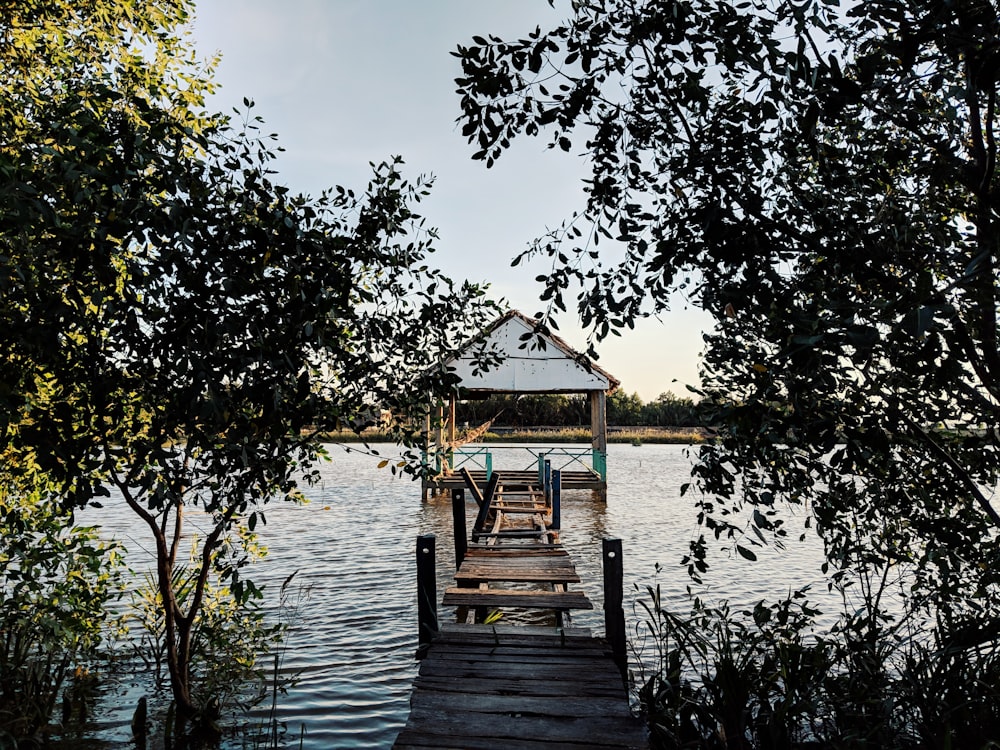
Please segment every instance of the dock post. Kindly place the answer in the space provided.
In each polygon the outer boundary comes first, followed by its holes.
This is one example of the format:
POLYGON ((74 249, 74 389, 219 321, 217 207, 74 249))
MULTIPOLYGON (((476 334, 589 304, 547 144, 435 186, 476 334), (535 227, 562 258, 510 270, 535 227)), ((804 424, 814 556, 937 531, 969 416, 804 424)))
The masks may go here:
POLYGON ((561 527, 561 470, 552 470, 552 492, 551 515, 551 528, 556 531, 559 531, 561 527))
POLYGON ((551 489, 552 491, 551 482, 551 461, 547 459, 544 461, 543 476, 543 486, 544 496, 547 503, 551 498, 551 489))
POLYGON ((623 681, 627 686, 627 660, 625 618, 623 607, 623 584, 622 541, 616 538, 604 538, 603 544, 604 602, 606 636, 611 646, 614 659, 621 673, 623 681))
POLYGON ((453 524, 456 570, 461 566, 468 549, 468 542, 466 518, 466 508, 463 489, 459 488, 451 489, 453 517, 453 524))
POLYGON ((417 659, 423 658, 433 637, 438 630, 436 581, 435 558, 436 538, 434 534, 418 535, 416 549, 417 574, 418 582, 418 617, 419 633, 417 659))

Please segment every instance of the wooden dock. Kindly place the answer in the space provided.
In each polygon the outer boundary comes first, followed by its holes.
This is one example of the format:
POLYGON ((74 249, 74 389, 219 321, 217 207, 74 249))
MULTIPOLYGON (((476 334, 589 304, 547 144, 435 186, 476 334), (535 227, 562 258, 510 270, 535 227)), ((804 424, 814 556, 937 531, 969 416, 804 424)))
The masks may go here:
POLYGON ((630 712, 625 684, 626 664, 620 540, 604 540, 605 618, 607 637, 594 637, 589 629, 571 626, 570 612, 594 607, 583 591, 570 587, 581 582, 571 558, 559 542, 560 496, 558 473, 553 488, 545 489, 519 476, 508 482, 497 474, 482 488, 474 476, 466 474, 466 486, 480 507, 468 538, 463 488, 452 490, 455 531, 456 586, 447 588, 440 604, 455 609, 457 622, 438 626, 434 535, 418 537, 417 547, 421 664, 414 684, 409 719, 395 742, 394 748, 509 748, 513 749, 596 748, 648 748, 646 729, 630 712), (551 620, 551 626, 484 624, 491 611, 542 610, 551 620))

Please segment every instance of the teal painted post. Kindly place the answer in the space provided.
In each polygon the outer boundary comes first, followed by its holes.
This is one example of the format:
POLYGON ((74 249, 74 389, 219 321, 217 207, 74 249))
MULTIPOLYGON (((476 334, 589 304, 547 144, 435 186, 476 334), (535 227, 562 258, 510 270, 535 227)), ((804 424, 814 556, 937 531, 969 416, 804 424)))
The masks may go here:
POLYGON ((416 549, 417 574, 418 582, 418 619, 419 633, 417 659, 422 658, 426 653, 432 639, 438 630, 435 555, 436 538, 434 534, 418 535, 416 549))
POLYGON ((486 452, 485 464, 486 474, 486 481, 488 482, 491 478, 493 469, 492 454, 488 449, 486 452))
POLYGON ((593 449, 592 454, 592 461, 593 467, 600 477, 602 481, 607 481, 606 453, 598 449, 593 449))
POLYGON ((551 463, 548 459, 544 461, 543 480, 543 486, 544 496, 547 503, 551 498, 551 463))
POLYGON ((545 454, 540 452, 538 455, 538 480, 540 485, 544 486, 544 476, 545 454))

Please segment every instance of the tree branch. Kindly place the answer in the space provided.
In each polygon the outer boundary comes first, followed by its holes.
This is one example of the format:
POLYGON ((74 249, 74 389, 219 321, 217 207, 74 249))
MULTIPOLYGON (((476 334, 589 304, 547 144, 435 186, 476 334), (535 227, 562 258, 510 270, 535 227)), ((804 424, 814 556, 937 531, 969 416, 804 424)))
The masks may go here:
POLYGON ((931 451, 937 458, 946 463, 959 479, 964 484, 971 495, 997 528, 1000 528, 1000 514, 992 506, 973 479, 951 454, 936 442, 931 435, 917 425, 908 415, 901 413, 902 417, 911 429, 912 433, 920 439, 931 451))

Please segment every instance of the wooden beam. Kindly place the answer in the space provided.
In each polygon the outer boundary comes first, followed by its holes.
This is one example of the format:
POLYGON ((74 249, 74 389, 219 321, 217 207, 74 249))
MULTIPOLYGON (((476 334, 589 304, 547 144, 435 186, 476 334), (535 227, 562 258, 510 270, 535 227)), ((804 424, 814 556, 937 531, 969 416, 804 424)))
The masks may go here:
POLYGON ((437 538, 432 534, 417 536, 416 555, 418 586, 418 629, 419 633, 417 658, 422 658, 429 646, 434 635, 438 630, 435 558, 436 554, 435 546, 437 538))
POLYGON ((606 405, 606 394, 602 391, 590 391, 591 426, 592 444, 593 449, 606 453, 607 449, 607 428, 606 405))

